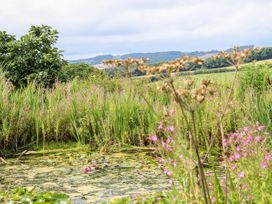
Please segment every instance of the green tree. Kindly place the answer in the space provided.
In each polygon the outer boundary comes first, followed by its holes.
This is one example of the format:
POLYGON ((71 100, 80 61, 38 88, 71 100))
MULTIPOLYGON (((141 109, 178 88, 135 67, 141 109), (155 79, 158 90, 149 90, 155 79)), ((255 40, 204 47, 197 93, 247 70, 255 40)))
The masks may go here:
POLYGON ((7 79, 9 80, 17 87, 25 86, 30 81, 34 80, 38 83, 46 87, 51 87, 56 81, 63 66, 67 64, 63 57, 62 51, 55 47, 54 46, 58 39, 58 31, 49 26, 44 25, 40 26, 31 26, 29 32, 16 41, 15 36, 10 35, 5 32, 0 32, 0 59, 2 63, 3 70, 7 79))
POLYGON ((7 58, 8 52, 8 44, 11 42, 15 41, 15 36, 11 35, 10 36, 7 32, 3 31, 0 31, 0 65, 2 65, 7 58))

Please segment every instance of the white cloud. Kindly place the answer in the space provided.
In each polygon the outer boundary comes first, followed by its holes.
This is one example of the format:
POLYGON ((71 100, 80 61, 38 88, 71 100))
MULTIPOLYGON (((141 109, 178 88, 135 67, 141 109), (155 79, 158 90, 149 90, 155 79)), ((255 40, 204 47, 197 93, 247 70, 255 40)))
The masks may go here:
POLYGON ((121 53, 138 51, 189 50, 220 48, 230 47, 234 44, 244 44, 271 45, 272 26, 270 26, 272 19, 272 2, 269 0, 191 0, 189 1, 183 0, 74 0, 0 0, 1 5, 0 10, 0 30, 6 30, 10 33, 20 35, 26 32, 31 24, 49 24, 56 28, 60 31, 60 41, 58 45, 65 50, 65 55, 70 58, 81 56, 93 55, 96 53, 121 53))

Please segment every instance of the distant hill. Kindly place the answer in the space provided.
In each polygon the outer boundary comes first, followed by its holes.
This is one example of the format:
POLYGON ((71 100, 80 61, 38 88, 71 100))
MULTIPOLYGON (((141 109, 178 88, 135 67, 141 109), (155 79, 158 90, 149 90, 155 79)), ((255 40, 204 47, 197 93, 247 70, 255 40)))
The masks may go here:
POLYGON ((80 63, 85 63, 93 65, 99 64, 104 60, 108 59, 112 59, 115 57, 112 55, 98 55, 100 56, 96 56, 91 58, 84 59, 72 60, 69 62, 73 64, 80 63))
MULTIPOLYGON (((121 55, 115 55, 117 56, 111 55, 101 55, 90 58, 85 59, 71 60, 70 63, 85 63, 93 65, 97 65, 101 64, 102 61, 108 59, 125 59, 130 57, 133 58, 139 58, 143 57, 148 58, 150 59, 149 63, 157 63, 159 62, 173 60, 180 57, 188 55, 189 56, 195 56, 203 58, 207 58, 218 53, 220 51, 216 50, 213 50, 209 51, 196 51, 190 52, 170 51, 164 52, 144 53, 133 53, 121 55)), ((241 49, 250 48, 254 47, 251 45, 249 46, 241 46, 241 49)), ((229 49, 225 51, 229 51, 232 49, 229 49)))

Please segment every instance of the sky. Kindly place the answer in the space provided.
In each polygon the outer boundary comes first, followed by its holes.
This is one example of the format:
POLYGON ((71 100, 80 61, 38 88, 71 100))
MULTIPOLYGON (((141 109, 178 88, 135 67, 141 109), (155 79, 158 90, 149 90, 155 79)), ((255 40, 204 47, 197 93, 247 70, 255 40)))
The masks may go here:
POLYGON ((38 25, 43 24, 51 26, 59 31, 59 40, 56 46, 65 51, 63 52, 66 59, 75 59, 86 58, 101 54, 123 54, 137 52, 180 51, 187 51, 220 49, 226 49, 238 45, 272 46, 272 0, 0 0, 0 30, 4 30, 19 37, 27 32, 31 25, 38 25))

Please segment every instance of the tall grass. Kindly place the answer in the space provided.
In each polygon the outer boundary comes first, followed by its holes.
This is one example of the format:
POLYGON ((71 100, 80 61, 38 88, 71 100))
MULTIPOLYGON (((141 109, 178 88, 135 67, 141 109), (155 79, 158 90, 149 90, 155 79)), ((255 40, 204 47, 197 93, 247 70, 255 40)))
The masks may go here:
MULTIPOLYGON (((35 84, 31 84, 25 88, 20 90, 13 89, 11 84, 0 78, 0 145, 1 149, 19 149, 26 148, 31 145, 42 144, 53 141, 74 141, 85 144, 89 144, 93 147, 100 147, 112 145, 122 146, 127 144, 132 145, 147 145, 146 137, 152 133, 163 113, 162 107, 166 107, 175 106, 176 104, 169 105, 169 97, 156 90, 160 82, 150 83, 146 79, 132 80, 125 79, 100 81, 98 82, 76 80, 72 82, 64 84, 58 83, 54 89, 50 90, 46 90, 35 86, 35 84)), ((232 131, 249 123, 259 121, 271 131, 271 106, 272 96, 269 89, 264 91, 260 99, 255 97, 247 91, 242 98, 239 92, 239 81, 235 87, 232 102, 223 122, 224 124, 225 132, 232 131)), ((208 102, 198 109, 196 113, 201 120, 196 121, 198 128, 198 136, 202 146, 209 145, 212 135, 218 135, 218 141, 215 145, 221 143, 220 134, 216 133, 218 111, 216 108, 219 101, 225 103, 230 89, 229 80, 229 76, 222 73, 210 76, 220 91, 221 95, 214 100, 208 102)), ((181 132, 184 131, 182 124, 184 124, 182 114, 178 112, 175 120, 179 127, 181 132)), ((184 80, 186 76, 178 77, 177 84, 184 80)))
MULTIPOLYGON (((80 82, 76 81, 66 84, 57 84, 54 90, 46 90, 35 87, 34 83, 21 90, 13 90, 11 85, 3 79, 0 79, 0 137, 1 149, 17 148, 22 148, 28 145, 39 144, 54 141, 65 141, 72 140, 81 143, 89 143, 94 147, 110 144, 123 145, 123 144, 140 145, 144 145, 146 135, 152 130, 156 122, 156 118, 153 112, 143 100, 137 96, 135 88, 125 81, 117 82, 123 85, 123 90, 118 89, 110 87, 111 83, 105 87, 101 85, 90 82, 80 82)), ((153 101, 164 96, 152 93, 150 100, 154 97, 153 101)), ((152 105, 159 106, 158 101, 152 105)))

